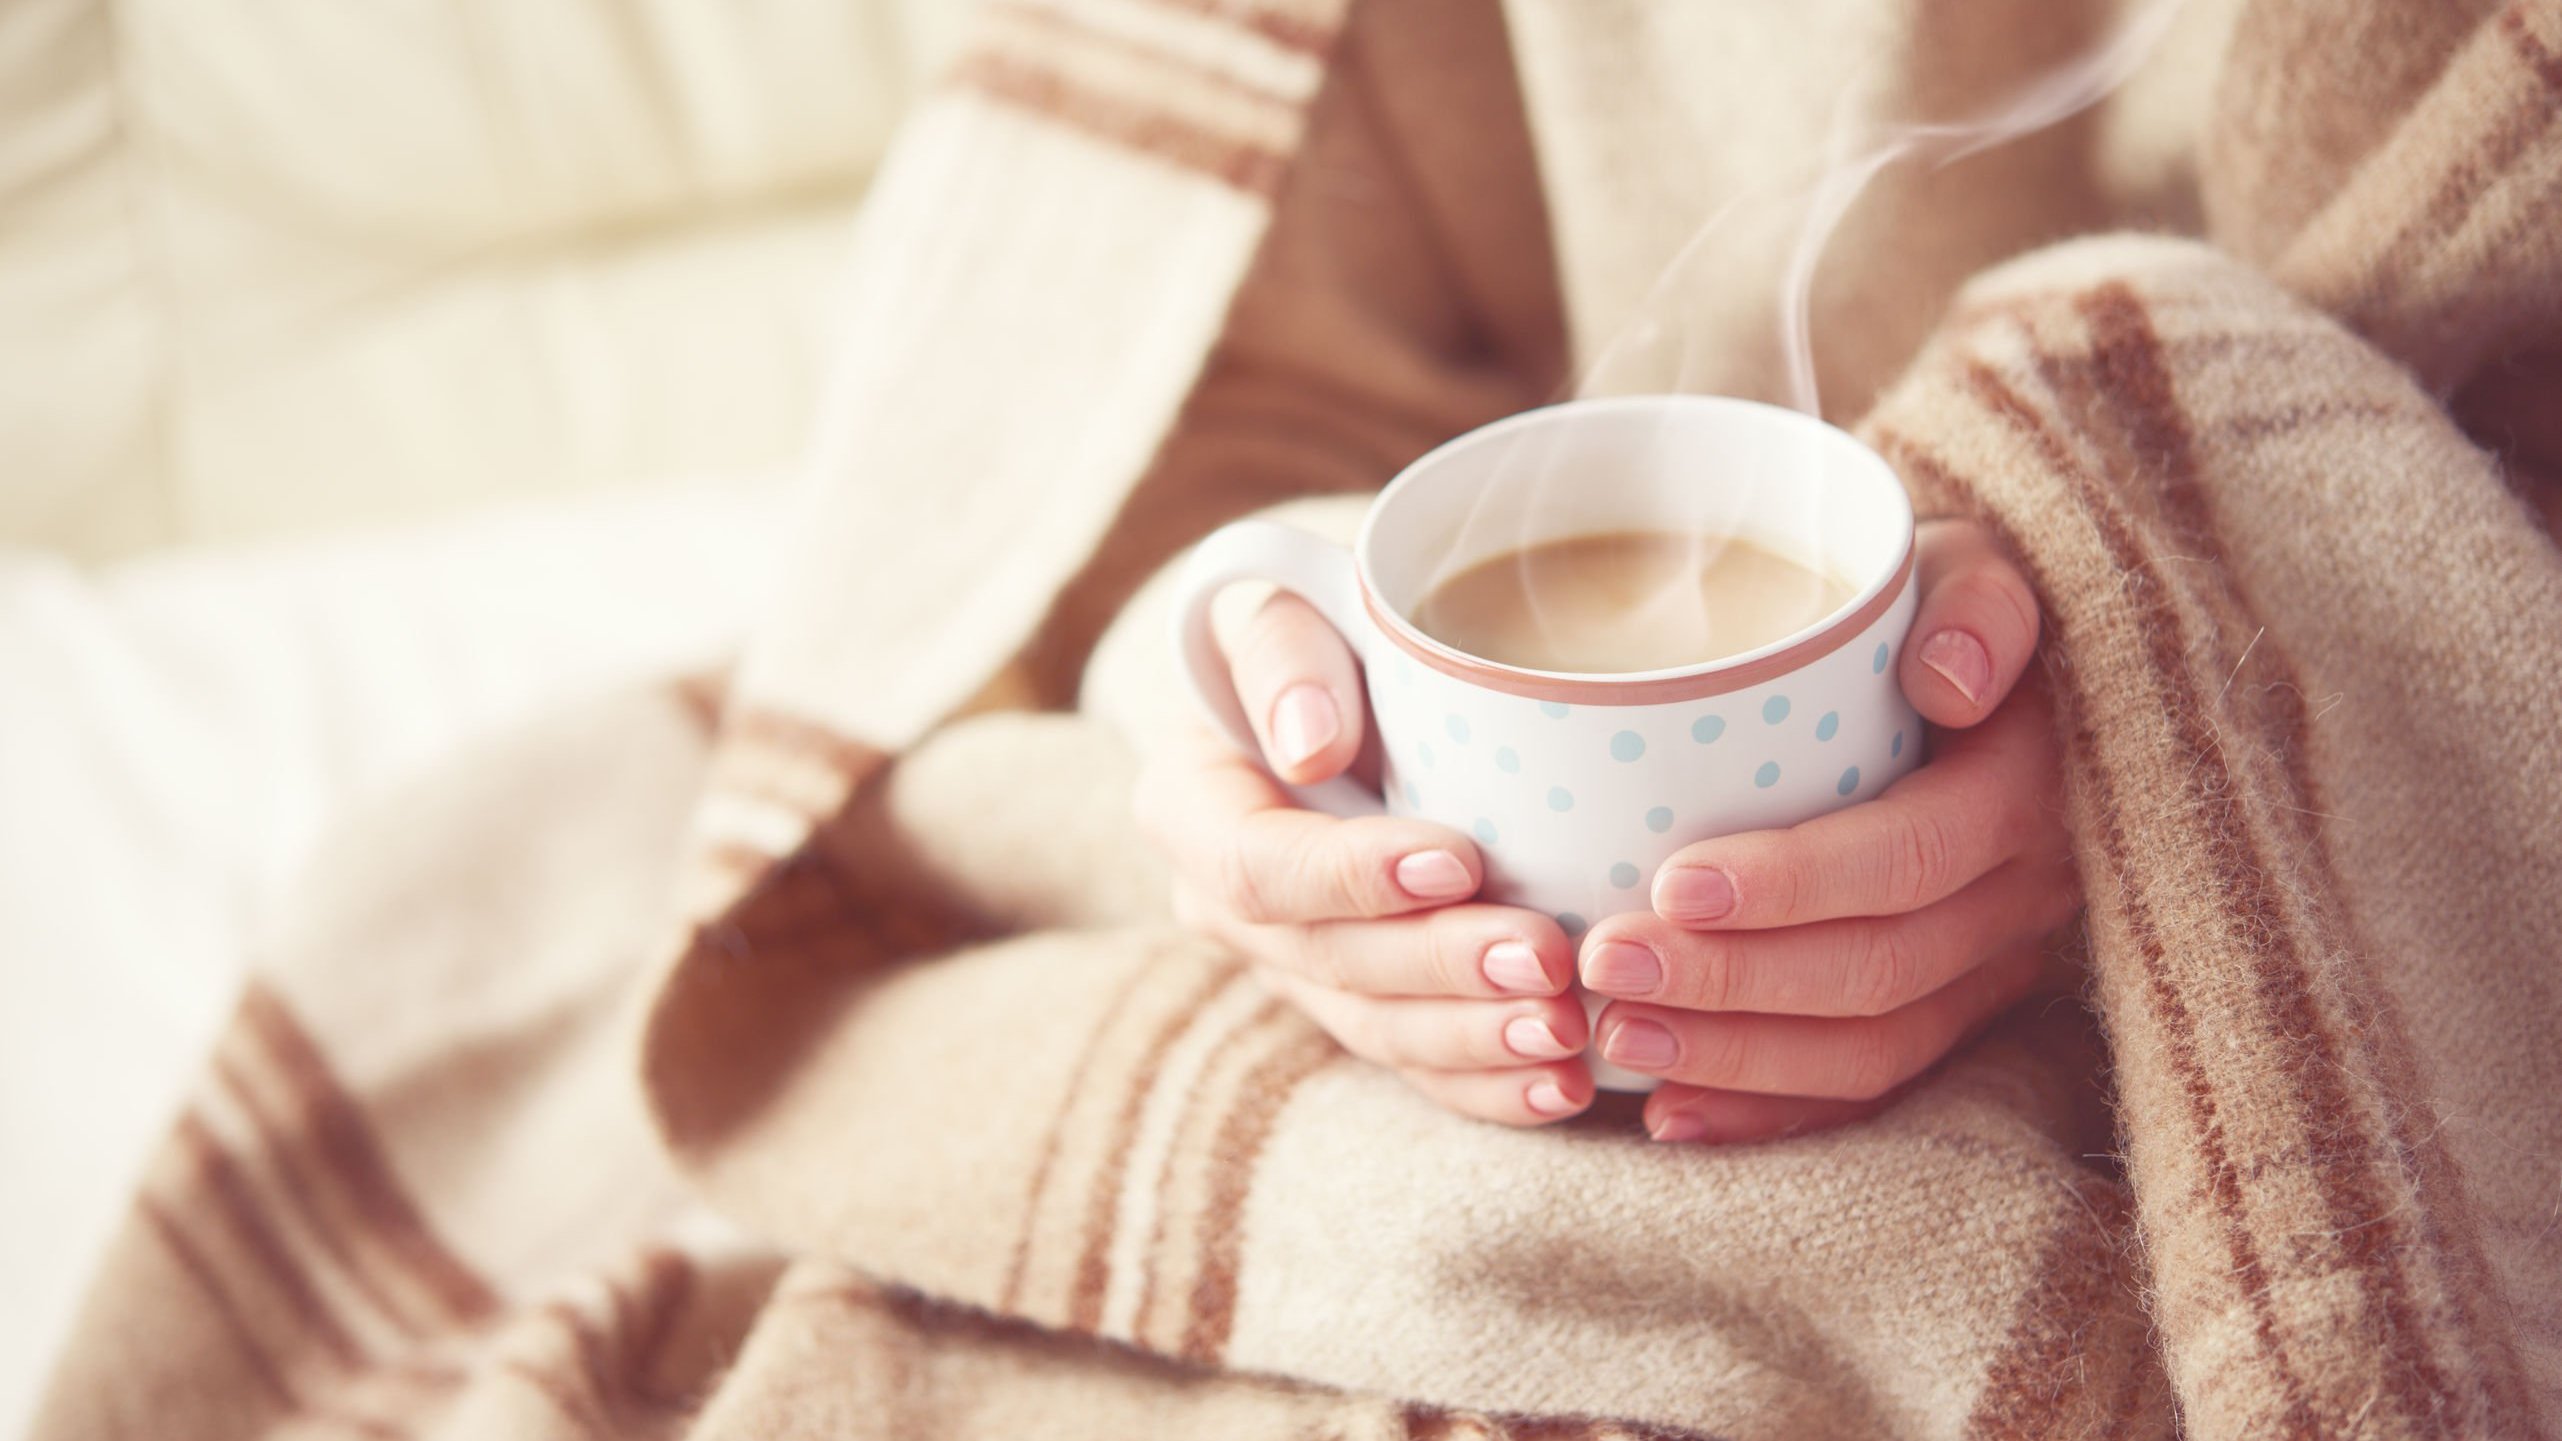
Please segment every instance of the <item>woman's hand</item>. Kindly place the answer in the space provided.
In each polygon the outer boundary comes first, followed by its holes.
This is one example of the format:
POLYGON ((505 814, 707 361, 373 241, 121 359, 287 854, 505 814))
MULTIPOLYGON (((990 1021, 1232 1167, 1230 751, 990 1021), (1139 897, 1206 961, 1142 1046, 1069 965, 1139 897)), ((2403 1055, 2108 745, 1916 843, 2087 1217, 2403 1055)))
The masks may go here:
MULTIPOLYGON (((1139 784, 1138 816, 1177 870, 1177 916, 1248 958, 1266 985, 1299 1007, 1349 1051, 1392 1069, 1426 1095, 1460 1113, 1509 1124, 1537 1125, 1579 1113, 1592 1101, 1586 1012, 1567 991, 1574 977, 1575 949, 1552 919, 1533 911, 1471 902, 1484 874, 1476 847, 1461 833, 1422 821, 1382 817, 1341 820, 1299 809, 1280 785, 1204 727, 1151 759, 1139 784)), ((1265 603, 1238 635, 1223 637, 1235 686, 1273 773, 1303 785, 1343 774, 1361 754, 1365 715, 1357 668, 1346 644, 1303 602, 1283 592, 1265 603)))
POLYGON ((1579 968, 1585 986, 1614 999, 1595 1024, 1605 1058, 1666 1081, 1644 1108, 1657 1140, 1745 1141, 1839 1124, 1879 1109, 1893 1092, 2036 987, 2047 966, 2042 942, 2081 905, 2061 809, 2060 752, 2042 685, 2018 685, 2036 646, 2040 616, 2027 581, 1980 527, 1944 522, 1924 527, 1918 556, 1924 596, 1898 674, 1906 696, 1934 727, 1932 759, 1873 800, 1792 828, 1727 836, 1684 848, 1653 878, 1652 911, 1608 918, 1585 937, 1579 968))

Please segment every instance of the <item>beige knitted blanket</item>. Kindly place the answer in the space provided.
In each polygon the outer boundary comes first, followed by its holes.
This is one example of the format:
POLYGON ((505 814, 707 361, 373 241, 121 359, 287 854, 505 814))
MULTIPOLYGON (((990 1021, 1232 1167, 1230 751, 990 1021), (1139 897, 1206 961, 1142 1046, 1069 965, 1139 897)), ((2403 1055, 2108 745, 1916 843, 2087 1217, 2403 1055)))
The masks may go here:
POLYGON ((847 290, 846 351, 776 615, 731 676, 601 701, 457 765, 342 834, 144 1185, 34 1432, 41 1441, 177 1437, 2021 1437, 2538 1436, 2562 1430, 2562 557, 2542 519, 2562 441, 2562 3, 2198 5, 2134 87, 2071 124, 1948 170, 1888 177, 1843 228, 1815 296, 1826 388, 1934 512, 1982 516, 2013 543, 2041 589, 2087 908, 2088 1004, 2024 1008, 1864 1125, 1751 1148, 1662 1147, 1619 1114, 1523 1133, 1458 1120, 1352 1059, 1164 914, 1163 881, 1126 815, 1133 749, 1165 713, 1162 633, 1139 583, 1190 535, 1272 499, 1371 488, 1433 440, 1540 398, 1647 304, 1688 316, 1692 382, 1751 389, 1772 361, 1734 295, 1771 299, 1781 256, 1740 251, 1699 301, 1648 299, 1629 257, 1661 264, 1721 188, 1814 156, 1846 75, 1882 116, 1964 106, 2106 30, 2096 4, 1681 6, 1573 0, 1332 0, 1005 0, 882 173, 847 290))

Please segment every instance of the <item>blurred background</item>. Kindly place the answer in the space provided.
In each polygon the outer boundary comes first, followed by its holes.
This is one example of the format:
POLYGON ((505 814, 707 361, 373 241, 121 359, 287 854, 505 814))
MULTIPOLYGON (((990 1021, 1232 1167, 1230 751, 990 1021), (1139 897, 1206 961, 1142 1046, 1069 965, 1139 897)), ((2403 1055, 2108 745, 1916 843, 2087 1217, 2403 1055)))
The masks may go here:
POLYGON ((143 1159, 226 1008, 260 926, 332 814, 474 736, 573 694, 726 651, 754 608, 755 556, 807 424, 836 264, 869 175, 897 118, 947 53, 971 6, 963 0, 0 0, 0 936, 0 1433, 14 1434, 143 1159))

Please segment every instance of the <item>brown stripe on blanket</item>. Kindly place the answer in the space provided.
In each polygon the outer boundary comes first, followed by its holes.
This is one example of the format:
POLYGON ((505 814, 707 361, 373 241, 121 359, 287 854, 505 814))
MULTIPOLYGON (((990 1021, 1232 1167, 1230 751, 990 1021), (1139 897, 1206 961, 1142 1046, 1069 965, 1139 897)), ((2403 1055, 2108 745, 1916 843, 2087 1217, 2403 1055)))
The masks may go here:
POLYGON ((377 1278, 369 1256, 360 1254, 360 1242, 371 1235, 360 1225, 344 1236, 329 1214, 332 1189, 324 1167, 313 1164, 292 1120, 271 1111, 240 1057, 229 1053, 234 1032, 210 1059, 216 1098, 227 1100, 249 1129, 260 1158, 278 1174, 281 1207, 319 1247, 334 1274, 358 1294, 368 1310, 406 1339, 420 1335, 421 1323, 392 1291, 401 1278, 377 1278))
MULTIPOLYGON (((1083 70, 1078 52, 1128 74, 1161 70, 1178 79, 1172 94, 1164 87, 1128 87, 1171 110, 1183 110, 1206 128, 1221 129, 1216 114, 1187 104, 1183 89, 1201 87, 1225 102, 1251 104, 1286 125, 1317 79, 1315 67, 1292 64, 1305 83, 1273 85, 1251 73, 1252 66, 1220 63, 1183 53, 1164 36, 1133 29, 1094 7, 1053 0, 987 0, 980 12, 980 53, 999 53, 1052 66, 1064 72, 1083 70)), ((1241 27, 1221 26, 1230 49, 1241 52, 1255 44, 1241 27)), ((1168 11, 1159 24, 1180 12, 1168 11)), ((1171 23, 1198 27, 1189 20, 1171 23)), ((1104 77, 1086 76, 1099 84, 1104 77)))
MULTIPOLYGON (((2201 478, 2195 445, 2146 302, 2129 286, 2118 282, 2095 292, 2079 307, 2090 326, 2102 393, 2138 413, 2128 428, 2137 454, 2159 454, 2161 522, 2185 551, 2207 558, 2220 584, 2199 587, 2198 594, 2227 613, 2210 632, 2220 643, 2215 672, 2232 678, 2250 657, 2271 675, 2266 683, 2240 689, 2240 711, 2263 738, 2257 753, 2281 758, 2275 780, 2286 798, 2269 813, 2310 867, 2316 896, 2345 896, 2323 822, 2330 808, 2311 762, 2312 741, 2301 672, 2284 644, 2269 632, 2229 555, 2201 478), (2245 633, 2252 638, 2236 656, 2231 642, 2245 633)), ((2483 1338, 2495 1349, 2492 1365, 2474 1372, 2480 1407, 2505 1412, 2504 1429, 2519 1430, 2532 1415, 2512 1337, 2504 1326, 2484 1335, 2469 1298, 2473 1285, 2491 1294, 2487 1256, 2470 1226, 2459 1166, 2435 1124, 2420 1125, 2419 1104, 2432 1093, 2389 988, 2339 986, 2348 1042, 2384 1090, 2380 1109, 2397 1157, 2415 1158, 2415 1164, 2393 1168, 2422 1203, 2414 1208, 2422 1245, 2451 1271, 2426 1305, 2453 1309, 2457 1336, 2483 1338), (2439 1217, 2452 1217, 2453 1233, 2440 1233, 2439 1217)), ((2389 418, 2435 426, 2446 422, 2414 397, 2291 408, 2290 428, 2331 421, 2335 410, 2373 423, 2389 418)), ((2372 952, 2344 904, 2309 907, 2306 919, 2317 944, 2346 955, 2372 952)), ((2248 416, 2220 423, 2205 434, 2258 439, 2280 416, 2248 416)), ((2403 1248, 2374 1240, 2383 1250, 2377 1261, 2399 1279, 2403 1248)), ((2424 1335, 2441 1333, 2443 1317, 2431 1315, 2424 1335)), ((2435 1367, 2425 1352, 2415 1360, 2427 1376, 2435 1367)), ((2357 1238, 2373 1241, 2373 1227, 2354 1226, 2357 1238)))
POLYGON ((1224 1043, 1206 1059, 1172 1121, 1172 1131, 1163 1159, 1144 1196, 1152 1204, 1129 1328, 1130 1339, 1163 1352, 1175 1352, 1188 1324, 1187 1301, 1206 1255, 1206 1215, 1215 1172, 1219 1166, 1218 1137, 1261 1066, 1305 1031, 1305 1024, 1290 1007, 1267 995, 1235 1026, 1224 1043))
POLYGON ((2252 1022, 2269 1034, 2311 1043, 2310 1059, 2293 1046, 2277 1046, 2300 1100, 2297 1129, 2305 1139, 2315 1197, 2327 1211, 2328 1231, 2359 1283, 2362 1307, 2378 1307, 2383 1347, 2398 1363, 2387 1372, 2388 1396, 2417 1418, 2452 1400, 2444 1375, 2425 1357, 2430 1338, 2413 1314, 2401 1270, 2380 1232, 2393 1225, 2393 1209, 2375 1185, 2381 1163, 2364 1105, 2343 1083, 2339 1037, 2316 999, 2303 919, 2276 884, 2267 845, 2242 793, 2188 661, 2194 642, 2168 587, 2158 582, 2160 558, 2143 541, 2105 483, 2080 463, 2046 421, 1989 366, 1970 362, 1967 376, 1978 400, 2032 443, 2072 490, 2121 576, 2148 578, 2127 593, 2146 614, 2141 629, 2151 666, 2153 690, 2186 755, 2189 798, 2226 902, 2224 930, 2241 955, 2259 957, 2246 970, 2262 1009, 2252 1022))
MULTIPOLYGON (((2501 39, 2504 52, 2536 82, 2536 90, 2505 109, 2475 140, 2469 149, 2449 163, 2435 193, 2409 217, 2360 275, 2359 296, 2349 319, 2371 324, 2427 254, 2458 233, 2480 202, 2509 173, 2519 159, 2562 118, 2562 105, 2555 104, 2555 92, 2562 89, 2562 65, 2529 27, 2526 18, 2532 0, 2514 0, 2487 30, 2501 39)), ((2475 62, 2480 37, 2449 66, 2450 73, 2475 62)))
POLYGON ((280 1404, 291 1409, 299 1403, 296 1394, 287 1381, 280 1360, 268 1350, 238 1298, 234 1296, 208 1254, 189 1237, 173 1210, 148 1193, 136 1198, 136 1213, 166 1252, 195 1285, 220 1329, 233 1340, 257 1381, 280 1404))
MULTIPOLYGON (((1103 1011, 1104 1022, 1085 1039, 1060 1096, 1058 1106, 1042 1136, 1027 1186, 1023 1224, 1018 1232, 1005 1277, 999 1289, 996 1310, 1012 1314, 1020 1308, 1042 1218, 1052 1209, 1044 1204, 1053 1170, 1057 1167, 1072 1114, 1095 1080, 1107 1035, 1132 1012, 1132 1001, 1142 987, 1170 962, 1162 956, 1134 968, 1127 980, 1117 987, 1103 1011)), ((1143 1047, 1143 1056, 1154 1047, 1143 1047)))
MULTIPOLYGON (((2059 389, 2069 400, 2078 385, 2086 410, 2092 393, 2155 410, 2154 417, 2120 415, 2118 424, 2083 423, 2093 434, 2134 438, 2119 447, 2120 467, 2136 477, 2160 473, 2138 461, 2147 454, 2169 459, 2164 527, 2213 562, 2224 559, 2220 544, 2202 518, 2184 417, 2174 415, 2166 427, 2159 409, 2169 401, 2164 346, 2140 314, 2127 312, 2133 293, 2102 291, 2084 309, 2100 342, 2100 357, 2121 362, 2095 392, 2089 377, 2066 365, 2059 389), (2155 382, 2125 368, 2128 362, 2162 371, 2155 382)), ((2400 1248, 2388 1245, 2365 1216, 2338 1214, 2339 1196, 2331 1195, 2340 1224, 2324 1229, 2381 1282, 2383 1305, 2405 1334, 2436 1334, 2438 1306, 2452 1307, 2460 1334, 2478 1335, 2464 1284, 2488 1284, 2487 1260, 2459 1209, 2427 1204, 2416 1207, 2420 1240, 2448 1269, 2439 1286, 2415 1302, 2405 1290, 2400 1248), (2439 1215, 2453 1214, 2456 1234, 2440 1234, 2439 1215), (2425 1321, 2412 1318, 2414 1303, 2431 1314, 2425 1321)), ((2436 1135, 2391 1097, 2425 1095, 2390 996, 2346 988, 2339 999, 2349 1043, 2385 1088, 2378 1105, 2399 1154, 2425 1158, 2415 1174, 2390 1165, 2372 1148, 2367 1154, 2385 1174, 2440 1195, 2461 1188, 2452 1158, 2436 1135)), ((2286 765, 2264 788, 2287 793, 2288 801, 2271 808, 2280 826, 2305 852, 2321 893, 2338 893, 2326 841, 2313 821, 2325 808, 2311 774, 2301 686, 2282 651, 2270 650, 2260 658, 2280 675, 2272 685, 2245 690, 2244 710, 2286 765)), ((2494 1353, 2488 1369, 2468 1367, 2465 1399, 2519 1421, 2528 1414, 2511 1335, 2498 1327, 2481 1338, 2494 1353)), ((2203 598, 2227 619, 2216 670, 2228 676, 2239 668, 2233 636, 2262 633, 2245 600, 2207 587, 2203 598)), ((2456 1390, 2428 1357, 2396 1347, 2397 1370, 2417 1371, 2421 1387, 2443 1401, 2456 1390)), ((2353 935, 2331 935, 2333 918, 2318 909, 2305 918, 2319 945, 2355 946, 2353 935)), ((2254 433, 2291 416, 2239 417, 2201 432, 2220 438, 2229 428, 2254 433)), ((2430 418, 2406 402, 2381 408, 2414 421, 2430 418)), ((2326 408, 2316 406, 2300 419, 2327 419, 2326 408)), ((2368 1214, 2396 1216, 2399 1204, 2368 1214)))
MULTIPOLYGON (((2089 875, 2085 856, 2085 888, 2096 909, 2115 906, 2140 959, 2140 981, 2164 1032, 2163 1052, 2178 1083, 2200 1160, 2206 1170, 2212 1207, 2238 1301, 2251 1317, 2252 1334, 2276 1375, 2286 1435, 2311 1437, 2317 1430, 2305 1390, 2278 1332, 2267 1270, 2247 1221, 2238 1173, 2224 1135, 2217 1100, 2202 1063, 2196 1024, 2170 975, 2168 953, 2132 867, 2119 804, 2107 772, 2097 759, 2097 740, 2076 674, 2061 664, 2050 671, 2080 789, 2088 801, 2100 842, 2098 875, 2089 875)), ((2033 584, 2060 626, 2052 599, 2058 592, 2044 562, 1970 484, 1917 441, 1881 426, 1874 440, 1923 495, 1942 508, 1986 523, 2029 572, 2033 584)))
MULTIPOLYGON (((2072 1183, 2040 1249, 2035 1281, 2020 1295, 2006 1339, 1995 1354, 1963 1434, 1992 1441, 2043 1441, 2065 1435, 2117 1435, 2108 1423, 2124 1416, 2094 1416, 2083 1345, 2085 1328, 2109 1312, 2110 1293, 2123 1279, 2115 1263, 2111 1237, 2123 1223, 2124 1195, 2119 1188, 2096 1176, 2072 1183)), ((2129 1383, 2122 1383, 2112 1401, 2121 1401, 2129 1383)))
POLYGON ((1093 89, 1051 68, 981 51, 965 55, 949 71, 949 82, 989 98, 1058 122, 1085 135, 1187 170, 1268 202, 1277 196, 1290 159, 1283 149, 1215 134, 1186 119, 1105 91, 1093 89))
POLYGON ((1243 1219, 1249 1185, 1262 1149, 1290 1098, 1307 1079, 1345 1057, 1343 1052, 1322 1032, 1306 1025, 1298 1040, 1271 1056, 1247 1081, 1229 1114, 1213 1154, 1219 1163, 1205 1213, 1206 1244, 1190 1296, 1191 1318, 1177 1355, 1206 1363, 1220 1358, 1233 1330, 1237 1300, 1237 1278, 1244 1246, 1243 1219))
POLYGON ((1303 6, 1295 10, 1221 0, 1146 0, 1161 8, 1212 18, 1246 30, 1283 49, 1321 60, 1331 49, 1341 29, 1336 8, 1303 6), (1322 12, 1328 18, 1315 18, 1322 12))
POLYGON ((460 1323, 483 1319, 497 1310, 498 1298, 486 1282, 434 1233, 398 1178, 358 1104, 338 1082, 328 1064, 280 994, 254 978, 244 989, 236 1019, 293 1095, 301 1129, 375 1239, 434 1297, 448 1317, 460 1323))
POLYGON ((323 1353, 340 1367, 355 1368, 367 1360, 362 1349, 328 1305, 258 1201, 241 1169, 195 1109, 182 1113, 171 1134, 185 1164, 185 1192, 193 1214, 218 1216, 248 1274, 277 1296, 323 1353))
POLYGON ((1114 1079, 1121 1098, 1101 1154, 1101 1162, 1087 1188, 1082 1237, 1068 1299, 1068 1325, 1083 1332, 1100 1331, 1110 1276, 1110 1251, 1132 1150, 1146 1105, 1169 1053, 1200 1019, 1212 1000, 1233 985, 1254 984, 1243 977, 1241 966, 1231 965, 1206 971, 1153 1032, 1130 1071, 1114 1079))
MULTIPOLYGON (((2088 326, 2092 347, 2086 362, 2053 361, 2048 371, 2087 414, 2082 429, 2116 441, 2116 465, 2131 479, 2126 498, 2160 501, 2152 521, 2170 536, 2178 553, 2205 560, 2217 582, 2191 588, 2213 617, 2203 632, 2216 648, 2199 686, 2221 675, 2227 696, 2246 659, 2269 674, 2264 684, 2240 687, 2234 704, 2263 744, 2230 752, 2244 768, 2272 753, 2283 761, 2263 782, 2285 798, 2267 811, 2280 832, 2270 843, 2297 853, 2288 873, 2309 872, 2316 896, 2343 894, 2320 818, 2328 810, 2312 768, 2302 676, 2282 642, 2262 623, 2223 542, 2201 481, 2192 420, 2178 400, 2163 346, 2143 299, 2121 282, 2084 295, 2074 308, 2088 326)), ((2382 1087, 2378 1108, 2395 1149, 2373 1154, 2388 1183, 2401 1180, 2423 1203, 2411 1208, 2426 1254, 2442 1257, 2450 1274, 2412 1277, 2401 1269, 2406 1250, 2380 1226, 2335 1216, 2344 1251, 2381 1274, 2388 1313, 2402 1315, 2423 1339, 2442 1335, 2451 1309, 2457 1336, 2479 1335, 2466 1286, 2488 1278, 2487 1258, 2464 1220, 2470 1210, 2444 1203, 2461 1192, 2460 1173, 2434 1127, 2420 1125, 2414 1107, 2392 1099, 2430 1095, 2392 997, 2379 988, 2339 987, 2346 1042, 2382 1087), (2457 1217, 2456 1233, 2441 1232, 2440 1215, 2457 1217)), ((2525 1417, 2522 1395, 2496 1401, 2487 1393, 2518 1376, 2513 1339, 2502 1328, 2485 1337, 2497 1355, 2489 1369, 2467 1368, 2475 1405, 2525 1417)), ((2365 955, 2370 948, 2343 907, 2315 905, 2301 917, 2317 951, 2365 955)), ((2394 1358, 2417 1372, 2421 1390, 2442 1397, 2454 1389, 2428 1350, 2394 1358)), ((2443 423, 2433 413, 2404 402, 2338 402, 2338 409, 2443 423)), ((2229 436, 2233 421, 2203 432, 2229 436)))

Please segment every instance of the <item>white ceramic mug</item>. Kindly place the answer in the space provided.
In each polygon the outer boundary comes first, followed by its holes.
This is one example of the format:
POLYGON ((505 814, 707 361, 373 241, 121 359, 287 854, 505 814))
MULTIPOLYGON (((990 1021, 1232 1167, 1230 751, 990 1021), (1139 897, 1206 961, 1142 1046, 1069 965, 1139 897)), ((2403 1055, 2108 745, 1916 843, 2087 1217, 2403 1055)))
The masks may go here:
MULTIPOLYGON (((1359 658, 1383 760, 1383 796, 1343 778, 1296 792, 1304 804, 1341 815, 1387 811, 1440 823, 1476 838, 1487 867, 1480 899, 1551 913, 1572 938, 1609 913, 1646 909, 1654 871, 1681 847, 1722 834, 1795 824, 1876 794, 1920 760, 1922 727, 1898 687, 1895 662, 1916 610, 1913 513, 1896 475, 1877 454, 1841 430, 1793 410, 1718 396, 1638 396, 1571 402, 1515 415, 1452 440, 1408 466, 1377 496, 1351 551, 1276 522, 1240 521, 1209 535, 1189 557, 1178 582, 1178 641, 1191 683, 1211 715, 1249 756, 1260 752, 1211 628, 1211 601, 1233 582, 1270 581, 1307 599, 1344 637, 1359 658), (1543 541, 1629 530, 1732 535, 1849 581, 1853 596, 1817 622, 1765 646, 1703 664, 1640 673, 1558 673, 1507 666, 1461 652, 1423 633, 1410 618, 1433 585, 1482 560, 1543 541)), ((1594 1059, 1596 1081, 1615 1090, 1648 1089, 1653 1082, 1594 1059)))

